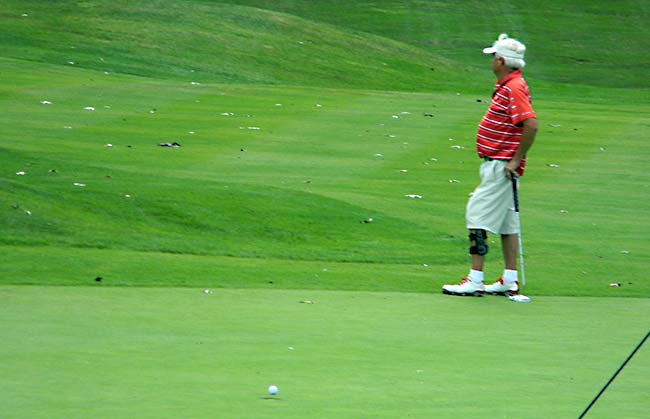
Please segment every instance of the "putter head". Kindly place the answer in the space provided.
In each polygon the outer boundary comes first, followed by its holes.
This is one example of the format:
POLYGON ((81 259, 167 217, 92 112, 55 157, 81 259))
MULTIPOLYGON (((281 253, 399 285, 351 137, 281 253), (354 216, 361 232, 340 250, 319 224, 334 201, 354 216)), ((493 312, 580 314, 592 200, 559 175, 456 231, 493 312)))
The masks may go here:
POLYGON ((516 302, 527 303, 531 302, 531 299, 528 297, 524 295, 520 294, 516 294, 514 295, 510 295, 508 298, 512 301, 516 302))

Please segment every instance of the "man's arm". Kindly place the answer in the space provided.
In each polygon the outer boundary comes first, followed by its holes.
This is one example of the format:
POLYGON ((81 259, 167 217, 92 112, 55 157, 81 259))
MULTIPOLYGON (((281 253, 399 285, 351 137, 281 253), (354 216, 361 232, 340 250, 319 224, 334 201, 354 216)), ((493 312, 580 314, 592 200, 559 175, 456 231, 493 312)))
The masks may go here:
POLYGON ((504 169, 507 177, 510 177, 515 174, 521 163, 521 161, 533 144, 538 128, 538 123, 536 118, 530 118, 523 121, 523 130, 519 146, 513 159, 507 163, 504 169))

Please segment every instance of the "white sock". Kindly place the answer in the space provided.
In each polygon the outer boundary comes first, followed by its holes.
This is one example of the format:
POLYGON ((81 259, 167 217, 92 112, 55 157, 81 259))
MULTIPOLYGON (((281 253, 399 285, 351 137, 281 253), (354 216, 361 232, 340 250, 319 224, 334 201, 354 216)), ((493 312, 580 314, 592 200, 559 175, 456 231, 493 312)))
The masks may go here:
POLYGON ((517 281, 518 281, 518 274, 517 270, 513 270, 505 269, 502 276, 504 283, 513 283, 517 281))
POLYGON ((484 281, 484 272, 475 270, 471 269, 473 270, 470 270, 469 277, 472 282, 479 283, 483 283, 484 281))

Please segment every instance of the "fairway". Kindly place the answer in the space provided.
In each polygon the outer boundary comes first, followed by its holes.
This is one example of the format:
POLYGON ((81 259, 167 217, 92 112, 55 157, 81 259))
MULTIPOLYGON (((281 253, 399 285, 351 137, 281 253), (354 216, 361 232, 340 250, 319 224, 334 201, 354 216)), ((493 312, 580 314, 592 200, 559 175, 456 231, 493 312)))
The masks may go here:
MULTIPOLYGON (((457 418, 460 410, 465 418, 576 418, 644 334, 650 309, 647 299, 538 297, 530 304, 517 304, 500 297, 466 299, 423 294, 280 290, 225 290, 137 288, 5 287, 1 287, 3 335, 0 398, 3 418, 38 417, 95 418, 138 417, 302 418, 308 417, 368 418, 372 417, 457 418), (270 384, 279 385, 280 393, 272 399, 265 391, 270 384), (471 393, 471 400, 460 398, 471 393)), ((589 415, 594 418, 642 418, 647 406, 645 397, 650 366, 650 351, 643 347, 589 415)))
MULTIPOLYGON (((138 0, 4 0, 0 8, 0 249, 0 418, 375 418, 576 419, 649 330, 650 282, 646 278, 650 241, 650 79, 650 10, 646 1, 536 0, 515 5, 507 0, 478 1, 138 0), (503 31, 527 44, 525 74, 540 125, 519 194, 529 304, 514 303, 502 297, 464 298, 441 295, 441 285, 458 282, 470 268, 464 206, 480 179, 475 134, 493 94, 492 58, 481 53, 503 31), (271 384, 280 387, 274 398, 266 392, 271 384)), ((591 410, 586 418, 646 419, 650 406, 650 347, 643 346, 591 410)), ((499 236, 489 235, 485 282, 495 281, 503 270, 499 236)))

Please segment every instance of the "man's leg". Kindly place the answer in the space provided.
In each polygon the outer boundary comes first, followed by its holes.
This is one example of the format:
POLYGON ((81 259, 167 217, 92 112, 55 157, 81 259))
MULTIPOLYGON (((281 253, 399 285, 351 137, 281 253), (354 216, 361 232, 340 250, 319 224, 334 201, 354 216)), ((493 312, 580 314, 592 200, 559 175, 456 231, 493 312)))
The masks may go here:
POLYGON ((466 277, 462 279, 460 283, 455 285, 443 285, 443 293, 454 295, 482 295, 484 292, 484 275, 483 268, 485 256, 488 252, 487 237, 487 231, 478 229, 470 229, 469 232, 470 245, 469 250, 472 260, 472 268, 470 272, 466 277))
POLYGON ((509 295, 517 294, 519 290, 517 267, 516 262, 518 246, 518 234, 501 235, 503 257, 504 257, 505 268, 501 277, 494 283, 485 286, 485 292, 490 294, 509 295))
POLYGON ((487 233, 483 230, 469 230, 470 246, 470 251, 472 262, 472 270, 477 271, 483 272, 484 268, 485 255, 487 252, 488 247, 487 244, 487 233))
POLYGON ((472 255, 472 268, 470 269, 477 271, 482 271, 484 270, 484 266, 485 256, 481 255, 472 255))
POLYGON ((510 270, 517 270, 516 260, 517 256, 518 242, 518 234, 512 234, 508 235, 501 235, 502 243, 502 248, 505 265, 505 269, 510 270))

